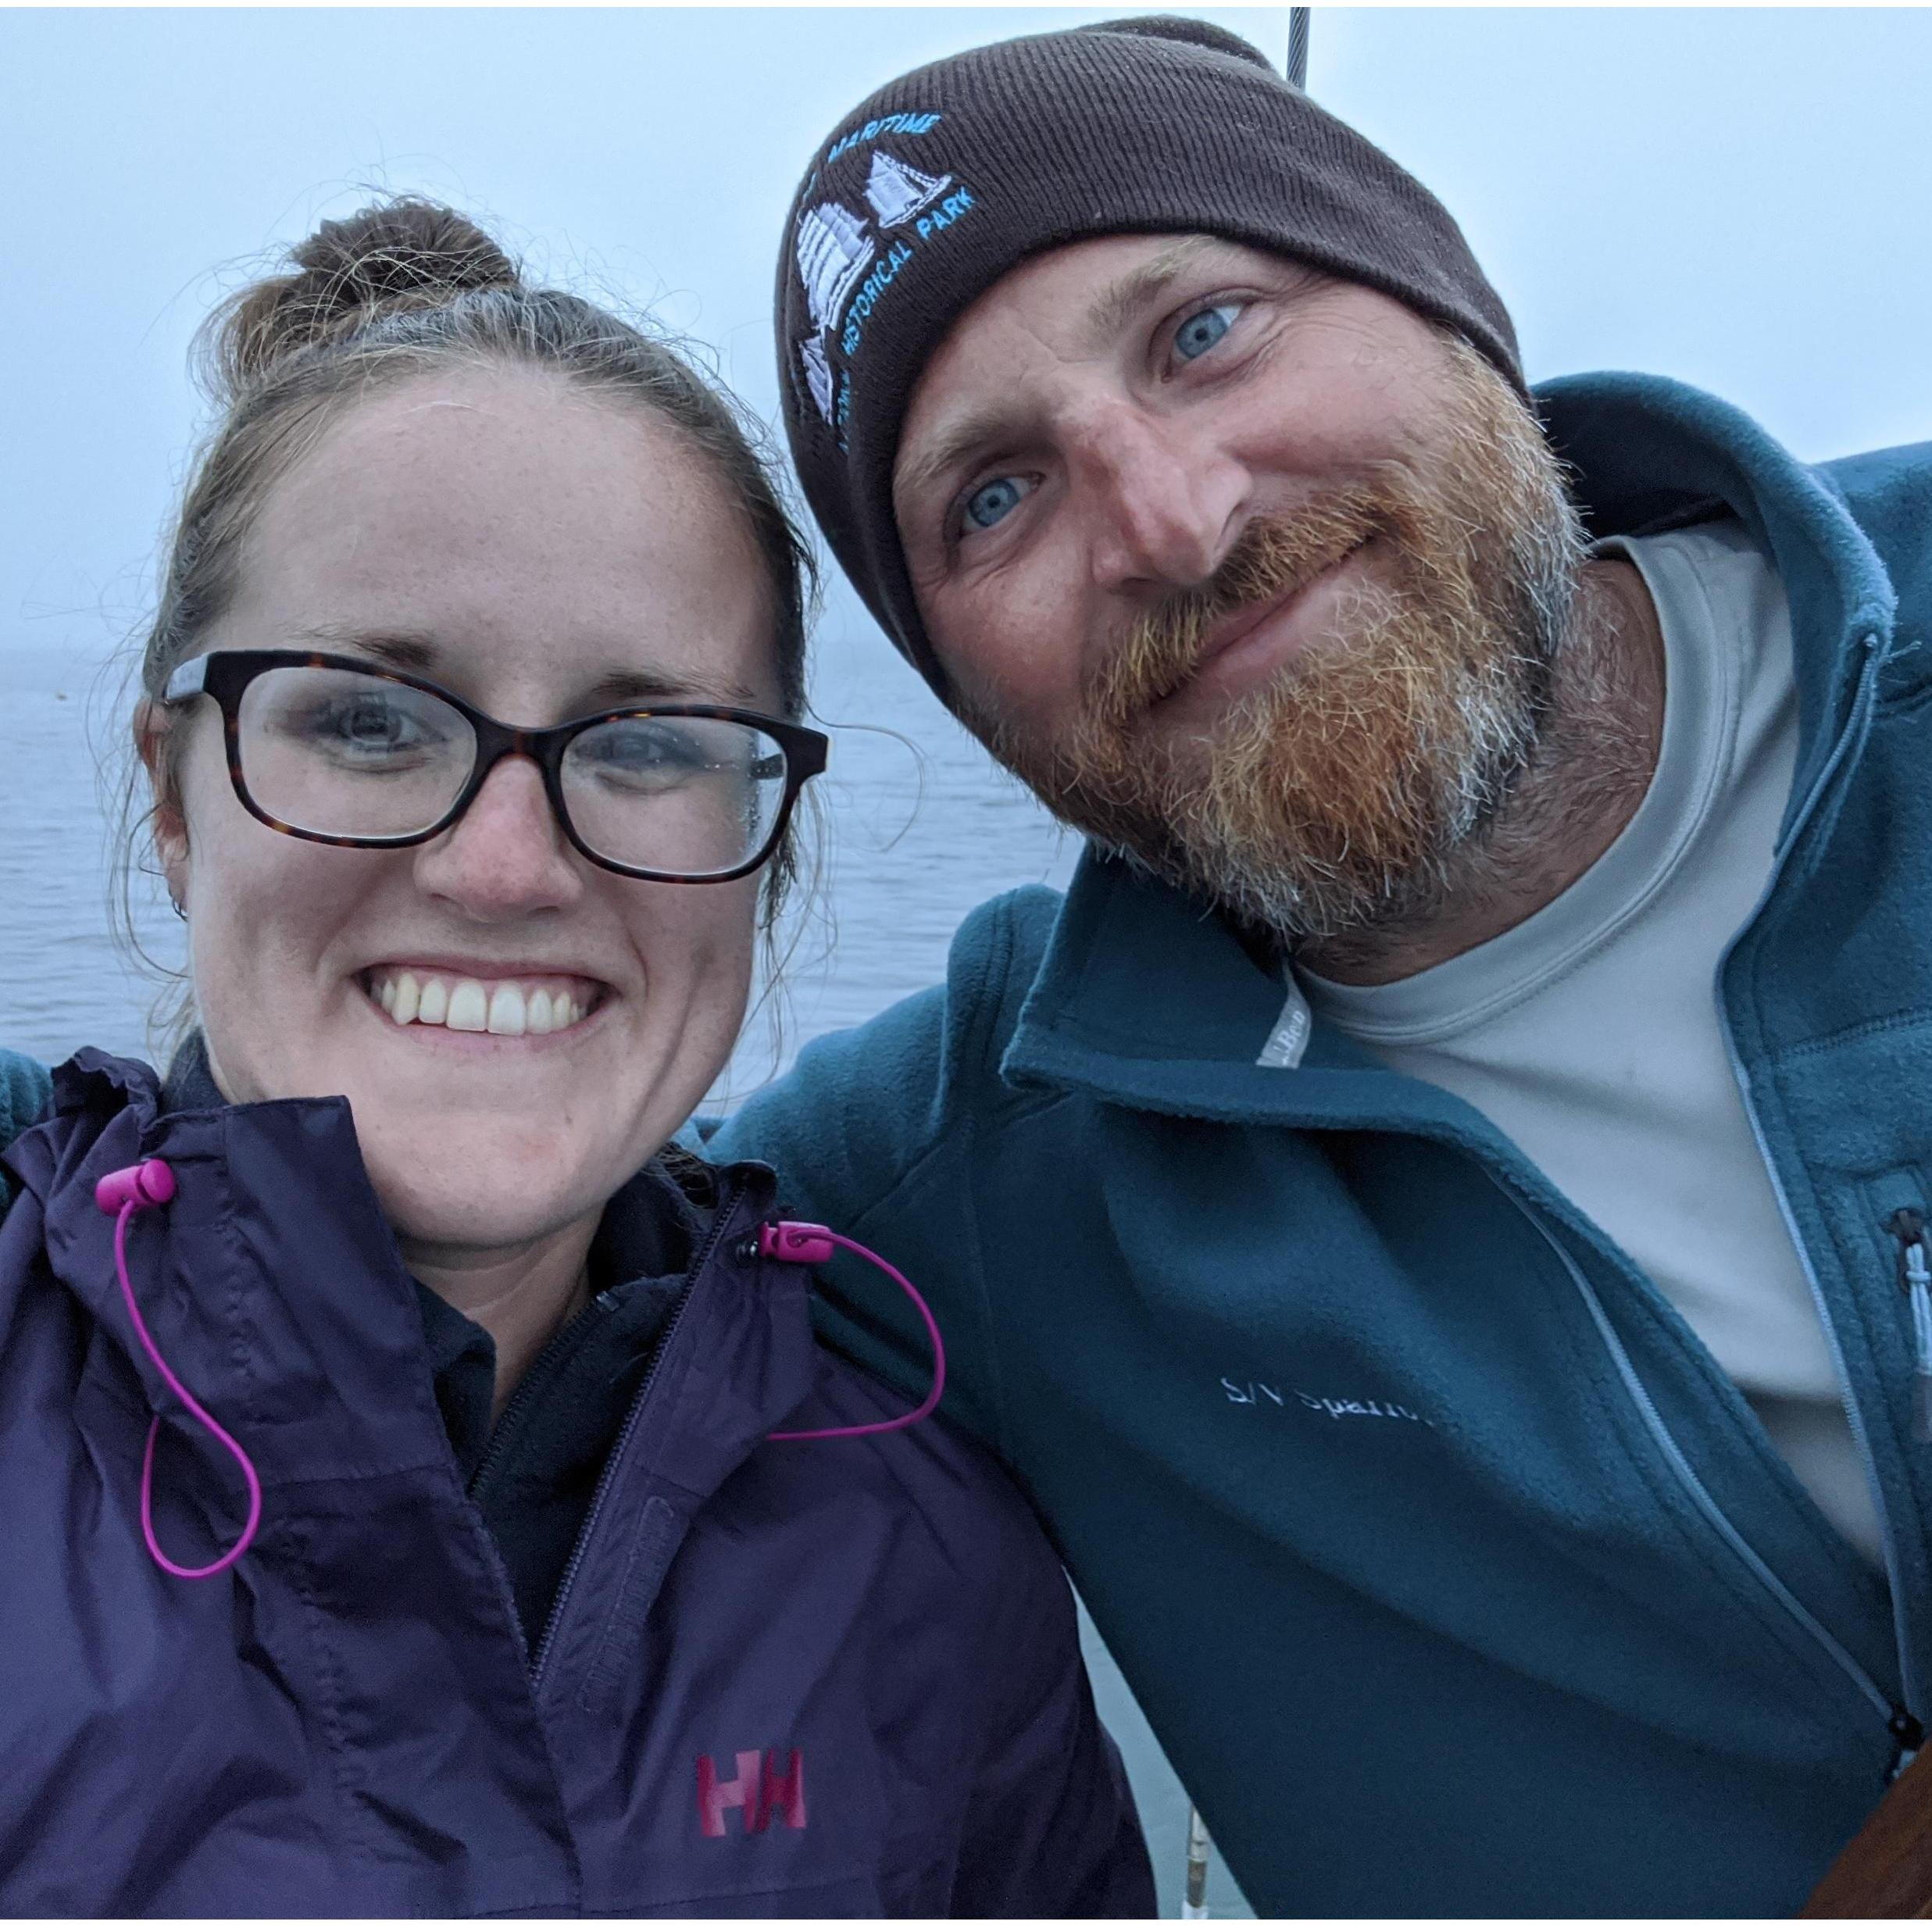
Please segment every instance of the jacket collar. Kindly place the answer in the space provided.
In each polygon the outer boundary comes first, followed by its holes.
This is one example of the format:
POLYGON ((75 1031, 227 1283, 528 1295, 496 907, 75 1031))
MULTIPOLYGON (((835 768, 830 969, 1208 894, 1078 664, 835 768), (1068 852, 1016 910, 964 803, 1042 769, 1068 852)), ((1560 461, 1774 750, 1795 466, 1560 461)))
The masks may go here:
MULTIPOLYGON (((1296 1073, 1256 1064, 1291 994, 1280 971, 1251 954, 1212 909, 1089 848, 1078 866, 1000 1070, 1010 1081, 1080 1088, 1140 1108, 1201 1117, 1294 1125, 1387 1125, 1496 1144, 1498 1137, 1473 1109, 1427 1085, 1390 1072, 1332 1028, 1316 1022, 1296 1073)), ((1616 373, 1568 378, 1538 387, 1535 396, 1553 446, 1576 473, 1576 492, 1592 538, 1644 534, 1734 513, 1773 555, 1791 602, 1802 740, 1786 830, 1832 755, 1868 653, 1889 641, 1897 600, 1879 555, 1832 487, 1731 405, 1669 379, 1616 373)))
MULTIPOLYGON (((127 1239, 130 1276, 144 1316, 177 1375, 247 1448, 266 1484, 455 1468, 438 1410, 416 1292, 364 1170, 347 1102, 337 1097, 229 1106, 192 1080, 170 1078, 168 1098, 214 1104, 170 1108, 152 1069, 87 1048, 55 1071, 49 1115, 7 1150, 27 1195, 9 1217, 9 1234, 35 1213, 45 1264, 112 1342, 152 1410, 199 1434, 134 1336, 116 1280, 111 1220, 94 1205, 93 1187, 106 1173, 159 1155, 174 1170, 178 1192, 166 1209, 133 1216, 127 1239)), ((650 1465, 693 1495, 706 1494, 809 1393, 816 1370, 803 1270, 748 1262, 748 1240, 772 1210, 776 1184, 769 1170, 752 1162, 713 1170, 688 1156, 690 1170, 678 1187, 655 1166, 623 1191, 622 1223, 604 1230, 627 1262, 644 1269, 670 1255, 689 1270, 682 1318, 662 1347, 667 1425, 651 1430, 650 1465), (667 1189, 690 1209, 654 1248, 646 1201, 667 1189)))
POLYGON ((1647 534, 1729 513, 1736 516, 1774 560, 1791 607, 1801 745, 1783 833, 1829 759, 1852 706, 1852 692, 1868 652, 1889 642, 1898 606, 1895 590, 1877 551, 1826 477, 1792 456, 1740 409, 1709 394, 1666 378, 1620 373, 1566 377, 1537 387, 1535 396, 1553 448, 1576 473, 1576 494, 1592 538, 1647 534))

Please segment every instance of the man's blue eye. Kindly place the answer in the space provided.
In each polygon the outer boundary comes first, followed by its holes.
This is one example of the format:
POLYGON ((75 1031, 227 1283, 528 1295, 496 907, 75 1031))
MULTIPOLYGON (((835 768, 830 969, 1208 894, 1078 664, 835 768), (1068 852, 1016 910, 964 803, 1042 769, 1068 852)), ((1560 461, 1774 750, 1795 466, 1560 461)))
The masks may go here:
POLYGON ((981 487, 967 499, 963 513, 967 522, 975 528, 984 530, 993 527, 1016 508, 1026 493, 1018 479, 1002 477, 981 487))
POLYGON ((1227 332, 1238 312, 1237 305, 1229 304, 1205 309, 1187 318, 1180 326, 1175 337, 1175 350, 1184 359, 1194 360, 1217 344, 1227 332))

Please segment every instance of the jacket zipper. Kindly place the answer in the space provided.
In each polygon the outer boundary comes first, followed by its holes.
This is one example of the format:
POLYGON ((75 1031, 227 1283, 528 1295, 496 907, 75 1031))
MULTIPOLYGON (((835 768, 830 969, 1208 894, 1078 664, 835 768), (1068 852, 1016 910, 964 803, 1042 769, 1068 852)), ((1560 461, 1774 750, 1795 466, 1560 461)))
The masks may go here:
POLYGON ((1925 1216, 1916 1210, 1902 1207, 1885 1223, 1899 1245, 1899 1285, 1909 1299, 1914 1338, 1913 1437, 1917 1444, 1932 1444, 1932 1269, 1929 1269, 1925 1216))
POLYGON ((1837 1666, 1883 1720, 1897 1749, 1888 1779, 1909 1762, 1924 1737, 1922 1724, 1909 1708, 1891 1700, 1849 1652, 1796 1597, 1737 1528, 1703 1484, 1661 1416, 1590 1282, 1537 1210, 1525 1200, 1517 1202, 1561 1262, 1582 1298, 1620 1377, 1655 1444, 1702 1515, 1770 1595, 1837 1666))
POLYGON ((533 1655, 531 1670, 533 1689, 541 1687, 552 1645, 570 1596, 606 1503, 613 1476, 637 1427, 663 1359, 683 1320, 696 1285, 718 1246, 722 1234, 745 1190, 743 1183, 734 1184, 722 1202, 686 1275, 679 1297, 654 1346, 641 1385, 601 1473, 589 1509, 553 1601, 541 1641, 533 1655))
MULTIPOLYGON (((1865 1423, 1828 1304, 1795 1220, 1782 1176, 1775 1164, 1762 1127, 1745 1069, 1721 1000, 1722 976, 1737 943, 1735 937, 1720 958, 1713 987, 1724 1044, 1741 1104, 1789 1239, 1799 1262, 1830 1351, 1842 1404, 1862 1466, 1879 1527, 1890 1595, 1905 1716, 1923 1705, 1909 1637, 1895 1538, 1865 1423)), ((1862 641, 1866 658, 1845 729, 1775 852, 1771 876, 1738 934, 1748 930, 1774 893, 1783 866, 1845 760, 1874 698, 1880 656, 1878 634, 1867 631, 1862 641)), ((1917 1737, 1905 1743, 1896 1773, 1918 1749, 1917 1737)))
POLYGON ((1902 1695, 1910 1707, 1919 1704, 1905 1621, 1905 1607, 1893 1529, 1880 1483, 1863 1415, 1853 1391, 1848 1369, 1828 1305, 1793 1215, 1782 1177, 1774 1165, 1752 1098, 1747 1076, 1727 1025, 1723 1028, 1734 1076, 1762 1166, 1768 1176, 1790 1242, 1797 1255, 1828 1345, 1844 1409, 1859 1455, 1879 1526, 1890 1594, 1902 1695))
POLYGON ((600 1296, 596 1296, 546 1343, 526 1371, 509 1404, 492 1427, 482 1460, 465 1487, 466 1495, 474 1498, 487 1477, 505 1455, 512 1423, 535 1398, 534 1391, 541 1386, 541 1373, 561 1352, 577 1331, 593 1318, 608 1311, 600 1296))

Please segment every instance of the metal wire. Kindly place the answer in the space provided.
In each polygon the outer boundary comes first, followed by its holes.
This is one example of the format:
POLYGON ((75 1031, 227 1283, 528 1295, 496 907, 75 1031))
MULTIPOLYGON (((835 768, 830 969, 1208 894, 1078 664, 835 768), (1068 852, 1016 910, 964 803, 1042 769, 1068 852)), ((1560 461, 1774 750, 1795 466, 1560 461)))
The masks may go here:
POLYGON ((1289 42, 1286 69, 1287 77, 1297 87, 1305 89, 1309 36, 1311 8, 1295 7, 1290 9, 1289 42))
POLYGON ((1213 1848, 1204 1821, 1198 1809, 1189 1805, 1186 1879, 1181 1916, 1186 1919, 1205 1919, 1210 1916, 1206 1898, 1207 1880, 1213 1848))

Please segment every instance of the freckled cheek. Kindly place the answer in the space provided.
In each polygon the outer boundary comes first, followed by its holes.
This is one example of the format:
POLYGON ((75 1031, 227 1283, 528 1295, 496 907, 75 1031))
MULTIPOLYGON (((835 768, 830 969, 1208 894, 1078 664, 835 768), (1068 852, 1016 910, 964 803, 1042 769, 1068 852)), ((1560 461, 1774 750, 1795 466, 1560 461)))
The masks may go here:
POLYGON ((337 850, 290 838, 254 820, 227 790, 225 773, 219 792, 191 784, 186 795, 189 845, 188 897, 191 966, 198 1012, 216 1061, 239 1100, 309 1090, 302 1069, 323 1038, 317 1027, 343 991, 339 975, 323 965, 335 944, 371 896, 385 855, 337 850))

